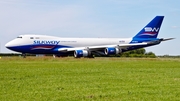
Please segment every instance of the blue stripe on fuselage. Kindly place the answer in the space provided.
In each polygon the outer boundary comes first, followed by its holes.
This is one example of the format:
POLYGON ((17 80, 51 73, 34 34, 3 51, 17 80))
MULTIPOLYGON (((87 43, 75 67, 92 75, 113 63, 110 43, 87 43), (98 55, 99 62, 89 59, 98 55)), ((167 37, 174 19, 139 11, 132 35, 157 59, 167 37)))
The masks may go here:
POLYGON ((43 44, 34 44, 30 45, 24 45, 20 46, 6 47, 14 51, 24 53, 41 54, 54 54, 61 53, 56 49, 63 48, 72 48, 70 46, 58 45, 43 44), (49 49, 45 49, 44 47, 49 47, 49 49), (36 47, 42 47, 42 49, 40 48, 37 49, 36 47), (51 47, 53 48, 50 48, 51 47))

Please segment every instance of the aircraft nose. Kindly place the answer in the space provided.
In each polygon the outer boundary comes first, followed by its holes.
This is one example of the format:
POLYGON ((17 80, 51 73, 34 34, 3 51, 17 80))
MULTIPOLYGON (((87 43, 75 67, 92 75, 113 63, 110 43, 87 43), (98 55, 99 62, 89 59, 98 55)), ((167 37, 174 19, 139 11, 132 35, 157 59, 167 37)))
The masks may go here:
POLYGON ((9 42, 8 44, 7 42, 5 45, 6 48, 9 48, 10 46, 9 42))
POLYGON ((6 43, 5 46, 6 48, 10 46, 9 43, 6 43))
POLYGON ((5 47, 8 48, 12 47, 12 42, 9 42, 5 44, 5 47))

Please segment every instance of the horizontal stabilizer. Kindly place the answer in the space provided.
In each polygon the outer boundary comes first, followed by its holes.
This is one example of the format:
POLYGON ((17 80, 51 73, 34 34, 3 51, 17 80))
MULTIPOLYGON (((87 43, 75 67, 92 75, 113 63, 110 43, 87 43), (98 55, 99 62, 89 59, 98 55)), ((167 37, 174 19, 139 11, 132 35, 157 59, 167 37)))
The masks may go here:
POLYGON ((162 38, 161 41, 166 41, 171 40, 176 38, 168 38, 166 39, 162 38))

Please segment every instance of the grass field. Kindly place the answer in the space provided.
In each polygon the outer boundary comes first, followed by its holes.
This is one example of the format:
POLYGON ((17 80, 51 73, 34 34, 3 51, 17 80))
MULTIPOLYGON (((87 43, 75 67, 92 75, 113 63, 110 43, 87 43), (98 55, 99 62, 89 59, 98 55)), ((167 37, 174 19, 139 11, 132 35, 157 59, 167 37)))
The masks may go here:
POLYGON ((152 59, 146 58, 101 58, 89 59, 85 58, 75 59, 71 57, 63 58, 41 57, 28 57, 25 59, 18 57, 2 57, 0 60, 0 100, 3 101, 68 101, 91 100, 98 101, 100 100, 105 101, 151 101, 180 101, 180 59, 166 59, 156 58, 152 59))

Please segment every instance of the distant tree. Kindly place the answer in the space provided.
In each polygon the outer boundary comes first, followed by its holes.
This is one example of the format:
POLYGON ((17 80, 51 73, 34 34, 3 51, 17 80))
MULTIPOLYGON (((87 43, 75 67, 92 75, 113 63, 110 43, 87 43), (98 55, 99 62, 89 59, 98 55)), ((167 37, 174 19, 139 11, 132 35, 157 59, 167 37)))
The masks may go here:
POLYGON ((152 52, 150 52, 146 53, 146 50, 144 48, 140 48, 140 49, 133 50, 125 52, 117 56, 124 57, 149 57, 154 58, 157 56, 152 52))
POLYGON ((143 48, 138 49, 136 50, 136 54, 145 54, 146 52, 147 51, 143 48))
POLYGON ((144 56, 154 58, 157 56, 152 52, 149 52, 144 54, 146 55, 144 56))

